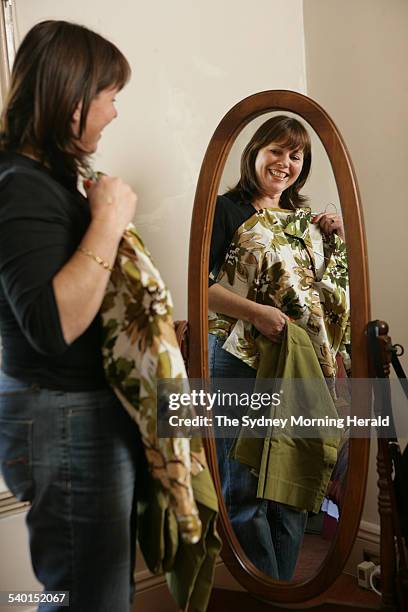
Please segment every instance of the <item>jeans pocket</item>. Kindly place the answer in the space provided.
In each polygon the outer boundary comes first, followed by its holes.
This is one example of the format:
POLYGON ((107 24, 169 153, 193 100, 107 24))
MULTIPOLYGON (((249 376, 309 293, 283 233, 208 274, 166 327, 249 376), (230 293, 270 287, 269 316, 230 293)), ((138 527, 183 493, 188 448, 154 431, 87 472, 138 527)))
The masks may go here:
POLYGON ((33 499, 34 489, 32 470, 32 430, 33 422, 29 420, 18 420, 0 419, 0 462, 2 474, 5 482, 8 488, 19 501, 30 501, 33 499))

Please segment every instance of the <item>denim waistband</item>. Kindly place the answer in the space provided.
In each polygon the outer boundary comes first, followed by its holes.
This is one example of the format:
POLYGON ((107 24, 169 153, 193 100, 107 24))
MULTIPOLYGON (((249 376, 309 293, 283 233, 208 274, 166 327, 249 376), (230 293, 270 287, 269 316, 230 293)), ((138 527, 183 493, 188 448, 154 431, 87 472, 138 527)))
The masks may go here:
POLYGON ((42 391, 58 395, 72 395, 76 397, 81 396, 93 398, 103 397, 108 395, 112 395, 112 389, 108 386, 94 390, 86 390, 76 391, 60 389, 52 389, 40 386, 40 385, 34 382, 27 381, 11 376, 0 369, 0 394, 5 393, 10 393, 22 391, 30 391, 37 392, 42 391))

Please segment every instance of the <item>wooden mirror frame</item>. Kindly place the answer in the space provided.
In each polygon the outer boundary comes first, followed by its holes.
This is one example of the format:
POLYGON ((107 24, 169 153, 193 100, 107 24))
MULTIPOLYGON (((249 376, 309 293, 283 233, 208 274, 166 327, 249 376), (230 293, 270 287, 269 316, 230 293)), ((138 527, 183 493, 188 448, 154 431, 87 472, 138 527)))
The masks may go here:
MULTIPOLYGON (((191 224, 188 285, 188 313, 190 345, 189 378, 208 379, 208 276, 209 254, 216 197, 227 157, 238 134, 250 121, 267 112, 284 111, 298 114, 315 130, 323 145, 331 163, 340 199, 345 228, 349 266, 351 312, 352 374, 354 378, 369 378, 366 334, 366 326, 370 318, 368 266, 363 218, 357 182, 350 158, 339 131, 327 113, 315 102, 302 94, 285 90, 270 90, 251 95, 234 106, 223 118, 212 136, 203 161, 197 185, 191 224)), ((369 439, 351 439, 349 450, 349 465, 345 495, 347 503, 342 511, 335 540, 316 574, 304 582, 286 584, 271 578, 261 572, 247 559, 233 531, 222 498, 214 440, 210 437, 204 440, 207 457, 220 503, 219 531, 223 542, 222 559, 233 576, 252 595, 268 602, 298 604, 323 594, 341 573, 349 556, 358 531, 364 501, 369 458, 369 439)), ((368 399, 362 396, 361 401, 368 403, 368 399)))

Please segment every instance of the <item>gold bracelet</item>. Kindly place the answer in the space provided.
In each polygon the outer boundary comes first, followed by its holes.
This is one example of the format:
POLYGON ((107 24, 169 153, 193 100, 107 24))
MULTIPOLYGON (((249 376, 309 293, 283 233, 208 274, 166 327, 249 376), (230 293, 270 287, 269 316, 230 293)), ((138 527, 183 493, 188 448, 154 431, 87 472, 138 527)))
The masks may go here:
POLYGON ((81 252, 87 256, 91 258, 105 269, 111 272, 113 271, 113 269, 109 264, 109 263, 97 255, 96 255, 91 251, 81 246, 77 246, 77 250, 81 252))

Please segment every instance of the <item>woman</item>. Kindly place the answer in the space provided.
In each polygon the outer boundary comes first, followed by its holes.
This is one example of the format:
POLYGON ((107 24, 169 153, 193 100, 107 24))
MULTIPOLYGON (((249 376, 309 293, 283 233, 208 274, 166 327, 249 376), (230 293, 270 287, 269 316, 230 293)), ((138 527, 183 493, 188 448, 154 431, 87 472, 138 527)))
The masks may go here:
MULTIPOLYGON (((76 189, 79 176, 90 175, 89 158, 96 150, 103 130, 117 115, 114 98, 130 78, 130 66, 120 51, 110 42, 84 27, 62 21, 43 21, 32 28, 22 42, 15 60, 9 93, 2 117, 0 163, 0 314, 3 351, 0 385, 0 458, 5 482, 18 499, 32 502, 27 517, 32 563, 36 576, 48 591, 69 591, 70 610, 129 610, 133 586, 135 516, 134 505, 136 480, 141 458, 137 427, 126 414, 106 382, 102 365, 99 310, 122 233, 135 214, 137 195, 119 178, 104 176, 97 182, 86 182, 86 198, 76 189)), ((59 610, 59 604, 46 604, 48 609, 59 610)))
MULTIPOLYGON (((260 126, 244 150, 241 160, 241 176, 237 185, 217 200, 210 255, 209 304, 209 349, 210 377, 215 378, 256 378, 259 359, 255 338, 257 332, 274 343, 280 343, 287 321, 294 320, 314 337, 319 337, 315 353, 325 355, 325 362, 320 364, 326 377, 334 376, 335 358, 328 341, 323 346, 321 336, 327 337, 323 315, 319 318, 320 298, 314 283, 325 275, 328 252, 334 248, 334 234, 344 237, 341 219, 337 214, 312 215, 310 209, 303 207, 305 198, 299 194, 309 175, 311 163, 311 147, 309 135, 300 122, 287 116, 275 116, 260 126), (323 257, 318 259, 318 246, 322 241, 318 227, 328 236, 323 257)), ((217 451, 223 491, 230 519, 243 548, 250 559, 259 569, 276 578, 289 579, 293 576, 306 522, 306 512, 289 505, 257 498, 257 478, 249 469, 231 458, 232 439, 220 436, 217 440, 217 451)))

